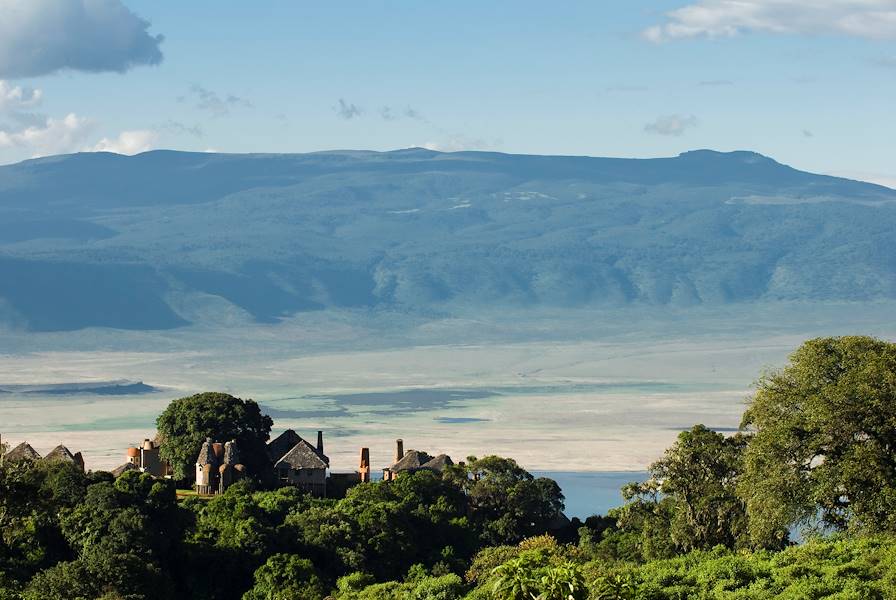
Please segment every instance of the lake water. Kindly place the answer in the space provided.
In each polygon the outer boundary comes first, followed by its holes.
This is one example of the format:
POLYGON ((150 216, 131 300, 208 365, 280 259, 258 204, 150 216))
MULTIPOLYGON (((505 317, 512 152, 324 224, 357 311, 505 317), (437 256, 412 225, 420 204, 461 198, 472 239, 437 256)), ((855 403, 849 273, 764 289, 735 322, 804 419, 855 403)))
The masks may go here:
POLYGON ((625 484, 634 481, 643 482, 649 477, 646 471, 609 472, 549 472, 535 472, 533 475, 547 477, 555 480, 560 486, 564 494, 566 507, 565 514, 570 518, 577 517, 583 520, 589 516, 597 514, 606 515, 608 510, 622 505, 623 501, 620 490, 625 484))

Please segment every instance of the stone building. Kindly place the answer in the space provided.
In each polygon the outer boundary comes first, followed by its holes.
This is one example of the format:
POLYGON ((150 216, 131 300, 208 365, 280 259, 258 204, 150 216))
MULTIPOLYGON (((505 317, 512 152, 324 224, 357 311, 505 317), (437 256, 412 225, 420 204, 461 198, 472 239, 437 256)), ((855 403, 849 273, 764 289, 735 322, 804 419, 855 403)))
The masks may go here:
POLYGON ((222 493, 233 483, 245 475, 245 466, 239 462, 239 451, 235 439, 225 443, 214 442, 208 437, 202 446, 195 466, 196 470, 195 487, 197 494, 208 495, 222 493))
POLYGON ((305 440, 290 428, 270 442, 267 447, 269 457, 274 467, 274 471, 278 479, 282 484, 295 486, 318 497, 326 497, 329 459, 324 453, 323 436, 323 431, 317 431, 317 442, 316 446, 305 440))
POLYGON ((438 473, 442 473, 447 467, 454 464, 451 458, 445 454, 441 454, 435 457, 431 456, 425 452, 414 450, 404 451, 403 440, 399 439, 396 442, 395 460, 393 464, 383 470, 383 479, 386 481, 394 480, 400 474, 423 470, 427 470, 438 473))
MULTIPOLYGON (((160 444, 156 441, 145 438, 141 445, 128 448, 127 453, 127 463, 134 465, 139 471, 151 474, 155 477, 163 477, 171 475, 172 472, 169 463, 161 458, 160 453, 160 444)), ((128 469, 122 465, 112 472, 118 471, 123 472, 128 469)))

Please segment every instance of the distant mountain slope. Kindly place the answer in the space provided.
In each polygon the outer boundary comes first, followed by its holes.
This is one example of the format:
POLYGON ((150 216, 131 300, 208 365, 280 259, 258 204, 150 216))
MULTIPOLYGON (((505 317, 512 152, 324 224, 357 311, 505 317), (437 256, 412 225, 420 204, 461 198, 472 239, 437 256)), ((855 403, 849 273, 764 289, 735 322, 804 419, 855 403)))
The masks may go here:
POLYGON ((350 151, 289 155, 233 155, 155 151, 132 157, 98 153, 59 156, 0 167, 0 323, 44 331, 100 326, 133 329, 180 327, 198 315, 236 308, 266 323, 297 312, 332 307, 393 307, 419 312, 485 305, 544 306, 639 303, 689 305, 784 299, 850 300, 896 298, 896 191, 870 184, 801 172, 754 153, 697 151, 670 158, 646 160, 497 154, 474 152, 448 153, 411 149, 385 153, 350 151))

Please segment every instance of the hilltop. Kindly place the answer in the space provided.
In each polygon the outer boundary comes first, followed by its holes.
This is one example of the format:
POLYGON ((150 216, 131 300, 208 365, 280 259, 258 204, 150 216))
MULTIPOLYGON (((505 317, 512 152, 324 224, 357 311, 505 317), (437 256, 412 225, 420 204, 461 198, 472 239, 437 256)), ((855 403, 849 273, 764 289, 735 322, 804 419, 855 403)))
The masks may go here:
POLYGON ((0 167, 0 325, 37 331, 75 330, 93 326, 145 330, 183 327, 201 315, 228 312, 262 323, 302 312, 332 308, 393 309, 423 315, 477 307, 686 306, 788 300, 811 301, 874 300, 896 298, 896 191, 876 185, 799 171, 756 153, 700 150, 669 158, 635 159, 516 155, 480 152, 443 153, 417 148, 390 152, 340 151, 285 155, 263 154, 241 155, 155 151, 133 156, 93 153, 56 156, 0 167))

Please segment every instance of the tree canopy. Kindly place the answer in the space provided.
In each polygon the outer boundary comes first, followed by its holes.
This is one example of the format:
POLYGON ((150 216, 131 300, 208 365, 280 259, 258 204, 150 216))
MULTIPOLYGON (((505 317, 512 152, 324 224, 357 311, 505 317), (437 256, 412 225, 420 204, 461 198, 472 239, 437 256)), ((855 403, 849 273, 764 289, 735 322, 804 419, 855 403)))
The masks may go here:
POLYGON ((757 544, 782 537, 793 523, 811 523, 819 518, 824 527, 870 531, 896 531, 896 344, 868 337, 813 338, 791 355, 789 365, 761 377, 758 389, 743 418, 743 425, 756 430, 745 456, 745 469, 739 489, 747 504, 752 537, 757 544))
POLYGON ((171 463, 176 479, 186 479, 192 477, 192 469, 202 444, 208 436, 219 442, 236 440, 239 448, 241 460, 251 475, 260 476, 269 468, 265 445, 269 437, 273 422, 269 416, 263 415, 257 403, 252 400, 244 400, 225 393, 207 392, 172 401, 157 420, 157 427, 162 445, 160 454, 171 463))

